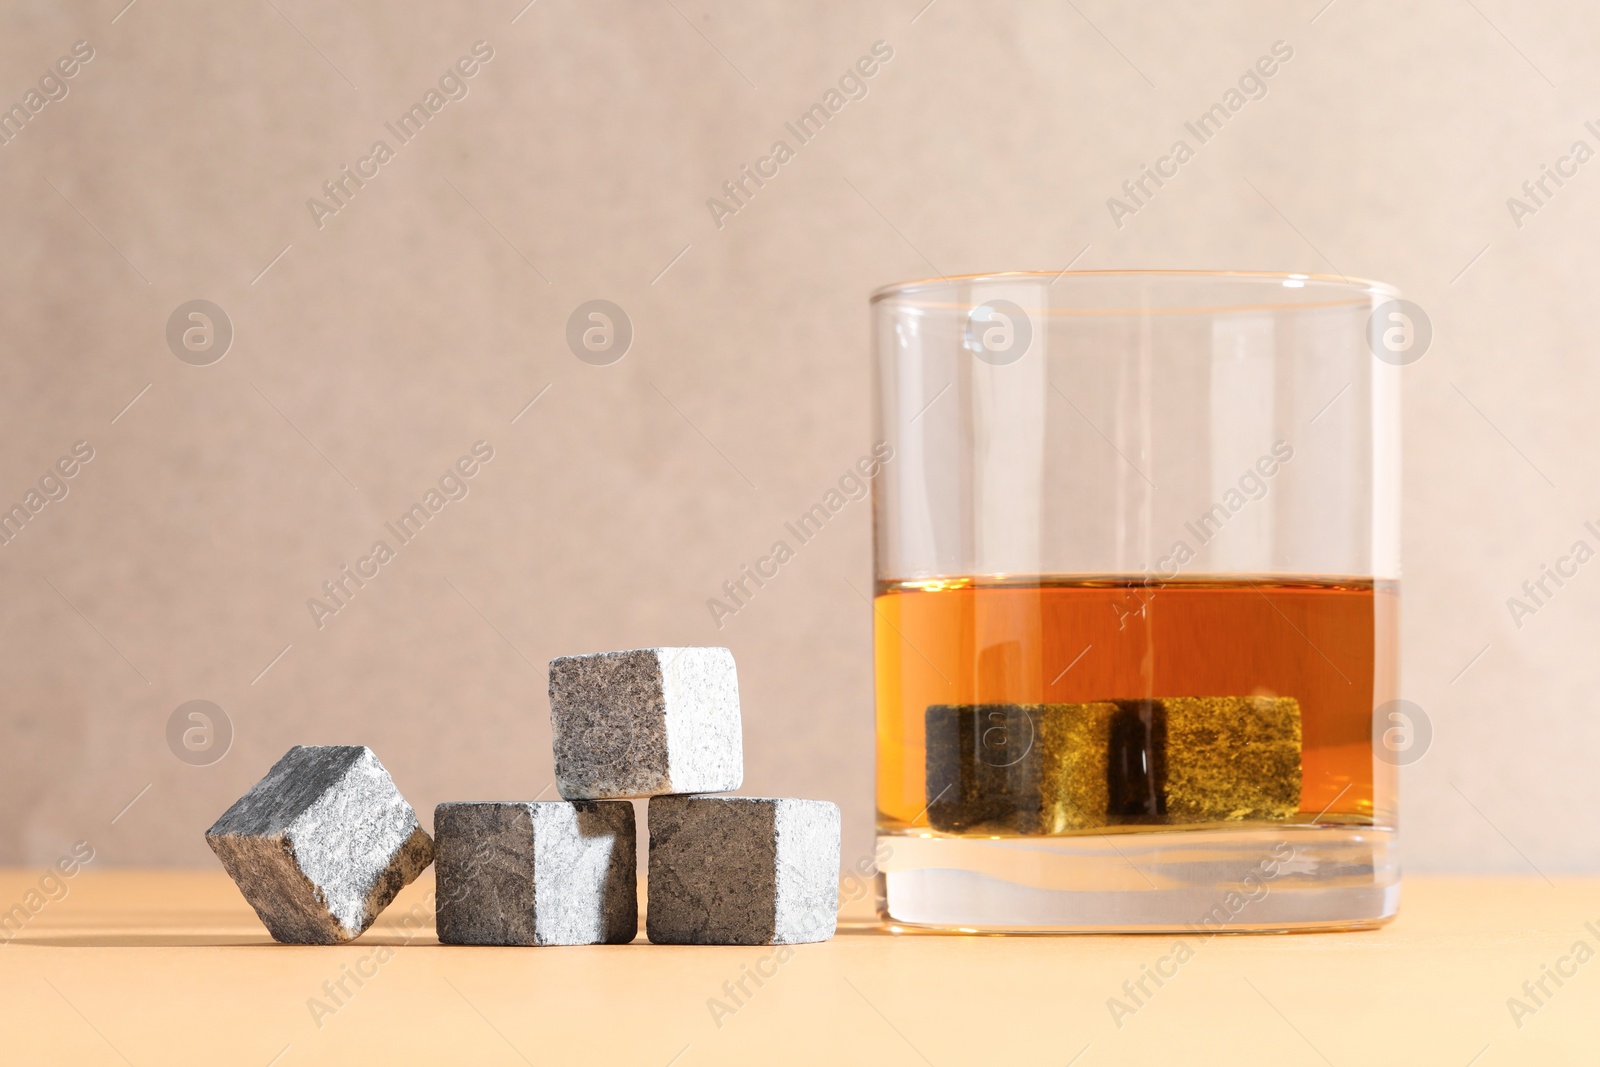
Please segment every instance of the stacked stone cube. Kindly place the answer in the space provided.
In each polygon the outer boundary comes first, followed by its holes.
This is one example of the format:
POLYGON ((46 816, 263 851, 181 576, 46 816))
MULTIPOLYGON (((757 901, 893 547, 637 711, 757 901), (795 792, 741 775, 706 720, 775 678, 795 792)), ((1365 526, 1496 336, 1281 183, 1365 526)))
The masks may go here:
POLYGON ((208 842, 277 941, 335 944, 359 936, 404 885, 435 860, 437 928, 441 943, 477 945, 568 945, 630 942, 637 934, 636 832, 632 799, 649 800, 648 938, 656 944, 789 944, 826 940, 835 933, 840 833, 839 809, 826 801, 717 795, 742 786, 742 735, 735 665, 723 648, 656 648, 559 658, 550 663, 550 696, 558 801, 445 803, 436 807, 431 840, 371 750, 357 746, 296 747, 207 831, 208 842))

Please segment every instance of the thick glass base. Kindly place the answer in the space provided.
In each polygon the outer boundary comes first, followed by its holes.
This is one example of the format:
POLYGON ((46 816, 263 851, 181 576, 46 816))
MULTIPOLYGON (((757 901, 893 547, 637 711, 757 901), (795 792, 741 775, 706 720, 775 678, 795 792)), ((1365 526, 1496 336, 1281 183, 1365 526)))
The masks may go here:
POLYGON ((1096 834, 1083 836, 986 838, 912 834, 878 836, 878 904, 880 916, 892 926, 972 933, 1124 933, 1325 930, 1371 927, 1389 920, 1397 913, 1400 875, 1394 830, 1328 825, 1266 825, 1096 834))

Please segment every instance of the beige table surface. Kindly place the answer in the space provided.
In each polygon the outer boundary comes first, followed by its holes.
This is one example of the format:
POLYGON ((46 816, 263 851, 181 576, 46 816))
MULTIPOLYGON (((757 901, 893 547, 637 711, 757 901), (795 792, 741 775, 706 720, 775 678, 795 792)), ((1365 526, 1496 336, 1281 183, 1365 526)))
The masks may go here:
MULTIPOLYGON (((1476 1064, 1600 1064, 1600 962, 1570 956, 1577 941, 1600 951, 1600 879, 1414 878, 1406 882, 1401 917, 1384 929, 1360 933, 1190 938, 1193 955, 1119 1026, 1107 1004, 1142 968, 1173 952, 1174 936, 1006 938, 887 934, 872 922, 868 901, 850 907, 833 942, 796 948, 780 962, 773 949, 629 946, 511 949, 439 946, 431 933, 431 877, 409 886, 367 935, 348 947, 275 946, 222 873, 83 870, 0 950, 0 1061, 9 1064, 540 1064, 637 1064, 655 1067, 745 1063, 1006 1064, 1476 1064), (1521 987, 1557 965, 1571 974, 1536 1006, 1521 987), (754 970, 770 975, 736 1002, 723 987, 754 970), (1507 1002, 1514 995, 1535 1009, 1515 1020, 1507 1002), (325 990, 342 978, 348 995, 325 990)), ((42 871, 0 871, 0 903, 26 902, 42 871)))

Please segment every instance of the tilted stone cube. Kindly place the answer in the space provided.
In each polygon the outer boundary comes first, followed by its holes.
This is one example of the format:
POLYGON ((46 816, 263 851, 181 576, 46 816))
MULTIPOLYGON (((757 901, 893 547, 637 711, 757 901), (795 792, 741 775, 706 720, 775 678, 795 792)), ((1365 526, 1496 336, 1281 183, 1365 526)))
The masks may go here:
POLYGON ((375 755, 365 746, 296 746, 278 761, 259 782, 229 808, 206 833, 207 842, 277 942, 329 945, 349 941, 363 933, 399 891, 429 865, 434 854, 431 840, 375 755))
POLYGON ((650 835, 647 922, 648 939, 655 944, 765 945, 813 942, 831 939, 836 929, 840 852, 840 813, 837 805, 824 801, 743 797, 673 796, 650 799, 648 813, 650 835))
POLYGON ((742 782, 742 742, 737 680, 732 654, 726 648, 655 648, 558 658, 550 662, 549 685, 556 778, 559 792, 566 799, 608 799, 736 790, 742 782))
POLYGON ((635 816, 628 801, 466 802, 440 804, 434 811, 437 931, 441 943, 469 945, 574 945, 631 942, 637 934, 637 868, 635 816))

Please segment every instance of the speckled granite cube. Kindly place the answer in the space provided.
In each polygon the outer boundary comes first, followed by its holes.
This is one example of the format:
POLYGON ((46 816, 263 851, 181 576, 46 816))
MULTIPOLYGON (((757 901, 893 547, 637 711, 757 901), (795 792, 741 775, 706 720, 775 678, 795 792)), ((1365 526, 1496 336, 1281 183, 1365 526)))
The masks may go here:
POLYGON ((470 802, 441 804, 434 810, 437 930, 440 943, 470 945, 574 945, 631 942, 637 934, 637 866, 635 819, 632 804, 626 801, 554 802, 470 802))
POLYGON ((557 788, 566 799, 609 799, 736 790, 742 782, 742 740, 737 681, 732 653, 724 648, 657 648, 558 658, 550 662, 549 687, 557 788))
POLYGON ((840 851, 840 812, 836 805, 823 801, 744 797, 653 797, 648 810, 650 839, 647 922, 648 939, 655 944, 787 945, 831 939, 836 928, 840 851))
POLYGON ((1003 834, 1054 834, 1103 826, 1107 823, 1110 735, 1119 708, 1108 702, 1074 704, 1010 704, 930 705, 925 711, 925 768, 928 824, 938 831, 1003 834))
POLYGON ((987 830, 1014 831, 1017 818, 1036 815, 1039 807, 1038 757, 1035 748, 1035 718, 1028 705, 936 705, 930 705, 925 711, 925 773, 928 823, 935 829, 948 832, 987 830))
POLYGON ((431 840, 375 755, 365 746, 294 746, 262 779, 228 809, 205 834, 207 842, 277 942, 329 945, 350 941, 366 930, 397 893, 430 864, 433 854, 431 840))
POLYGON ((1165 720, 1164 811, 1168 822, 1194 822, 1289 819, 1299 813, 1302 784, 1302 741, 1300 704, 1292 697, 1187 697, 1161 699, 1165 720))

